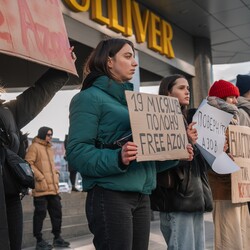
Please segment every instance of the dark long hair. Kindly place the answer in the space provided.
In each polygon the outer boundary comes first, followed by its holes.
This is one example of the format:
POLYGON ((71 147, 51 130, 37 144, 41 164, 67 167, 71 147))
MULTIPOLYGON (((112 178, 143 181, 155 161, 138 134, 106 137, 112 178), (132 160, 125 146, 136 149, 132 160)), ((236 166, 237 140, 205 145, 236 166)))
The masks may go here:
MULTIPOLYGON (((172 89, 176 83, 176 80, 182 78, 187 80, 185 76, 180 74, 175 74, 173 75, 167 76, 162 79, 160 83, 159 91, 159 95, 164 95, 169 96, 170 92, 171 94, 172 89)), ((186 117, 186 113, 187 107, 185 106, 181 106, 181 109, 184 116, 186 117)))
POLYGON ((168 96, 176 82, 177 79, 182 78, 186 79, 186 77, 180 74, 176 74, 168 76, 167 76, 162 79, 160 83, 159 92, 160 95, 164 95, 168 96))
POLYGON ((126 44, 130 45, 133 51, 134 51, 134 44, 130 41, 126 39, 120 38, 108 38, 110 39, 102 40, 92 52, 86 62, 84 66, 84 76, 86 77, 83 83, 82 90, 89 88, 93 83, 94 81, 98 76, 105 75, 112 79, 114 79, 114 78, 108 67, 108 59, 109 57, 113 58, 123 47, 126 44))

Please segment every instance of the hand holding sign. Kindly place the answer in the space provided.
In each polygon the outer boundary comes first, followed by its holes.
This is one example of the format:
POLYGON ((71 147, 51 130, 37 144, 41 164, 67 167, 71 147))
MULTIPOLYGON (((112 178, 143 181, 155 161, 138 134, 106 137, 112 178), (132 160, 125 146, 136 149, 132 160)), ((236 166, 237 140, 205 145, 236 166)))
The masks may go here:
POLYGON ((192 161, 194 156, 193 148, 191 144, 188 144, 187 146, 187 150, 189 154, 189 159, 188 157, 187 161, 192 161))
POLYGON ((239 168, 227 155, 224 151, 225 143, 225 133, 228 126, 231 120, 233 115, 213 107, 208 104, 206 100, 204 100, 196 112, 192 120, 198 123, 194 126, 197 128, 198 134, 197 145, 202 154, 214 171, 220 174, 225 174, 234 172, 239 170, 239 168), (224 163, 221 165, 222 161, 224 163))
POLYGON ((188 143, 187 135, 179 102, 177 98, 165 96, 133 92, 134 91, 126 91, 126 97, 129 110, 130 120, 133 136, 133 140, 138 147, 138 153, 136 159, 137 161, 160 160, 160 161, 178 159, 188 159, 189 155, 186 148, 188 143))
POLYGON ((138 152, 137 150, 137 146, 134 142, 130 142, 130 141, 128 142, 122 146, 121 154, 121 158, 124 165, 129 165, 130 162, 136 159, 136 156, 138 152))
POLYGON ((74 46, 73 45, 70 49, 71 56, 73 61, 75 62, 77 59, 76 55, 73 50, 74 50, 74 46))
POLYGON ((197 129, 193 127, 196 123, 197 122, 193 122, 189 124, 187 128, 187 135, 189 139, 192 143, 193 144, 195 144, 198 138, 198 134, 197 129))

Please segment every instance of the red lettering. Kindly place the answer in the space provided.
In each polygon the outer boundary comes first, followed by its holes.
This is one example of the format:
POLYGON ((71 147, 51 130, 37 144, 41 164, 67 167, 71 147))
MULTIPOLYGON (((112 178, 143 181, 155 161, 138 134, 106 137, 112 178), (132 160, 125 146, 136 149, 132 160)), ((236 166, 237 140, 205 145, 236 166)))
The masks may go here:
POLYGON ((36 26, 34 22, 30 11, 27 4, 26 0, 18 0, 18 3, 20 15, 22 39, 23 44, 27 50, 29 50, 28 37, 28 31, 30 30, 32 31, 37 45, 39 50, 42 51, 42 50, 38 33, 36 29, 36 26), (26 22, 26 18, 27 16, 27 20, 26 22))
POLYGON ((4 17, 1 11, 0 12, 0 24, 1 26, 4 22, 4 17))
MULTIPOLYGON (((0 32, 0 39, 4 40, 8 43, 12 43, 12 38, 10 33, 6 32, 0 32)), ((4 21, 4 17, 1 11, 0 12, 0 26, 3 25, 5 20, 4 21)))
MULTIPOLYGON (((50 32, 50 30, 46 27, 41 24, 34 22, 31 13, 27 4, 26 0, 18 0, 21 22, 22 41, 26 49, 29 50, 29 45, 28 32, 31 31, 33 35, 39 51, 49 59, 54 59, 59 57, 59 55, 64 56, 70 61, 70 53, 66 53, 69 51, 65 51, 65 47, 68 47, 67 37, 64 37, 63 34, 55 32, 50 32)), ((55 4, 58 2, 54 0, 48 0, 51 4, 55 4)))
POLYGON ((45 0, 51 3, 50 4, 54 5, 59 6, 58 1, 59 0, 45 0))

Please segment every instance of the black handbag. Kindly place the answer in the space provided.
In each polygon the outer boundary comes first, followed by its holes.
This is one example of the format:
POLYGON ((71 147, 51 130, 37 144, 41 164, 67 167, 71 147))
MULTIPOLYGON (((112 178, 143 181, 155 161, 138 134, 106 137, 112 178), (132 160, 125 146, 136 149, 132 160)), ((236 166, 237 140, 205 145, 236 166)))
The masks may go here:
POLYGON ((11 171, 13 175, 20 184, 21 185, 25 188, 32 188, 32 190, 35 186, 34 179, 34 174, 32 169, 29 163, 12 151, 6 148, 6 160, 7 164, 11 171))
POLYGON ((5 191, 6 196, 19 195, 24 196, 27 192, 28 187, 29 188, 34 189, 35 186, 34 175, 33 171, 30 165, 23 159, 15 153, 7 148, 4 149, 5 153, 5 162, 3 165, 3 173, 4 179, 3 179, 5 191))
POLYGON ((32 170, 29 164, 17 154, 20 149, 20 135, 21 133, 18 129, 15 120, 11 111, 7 107, 0 105, 0 158, 2 166, 3 178, 4 190, 6 196, 12 196, 21 195, 22 198, 27 192, 28 187, 34 189, 34 175, 32 170))

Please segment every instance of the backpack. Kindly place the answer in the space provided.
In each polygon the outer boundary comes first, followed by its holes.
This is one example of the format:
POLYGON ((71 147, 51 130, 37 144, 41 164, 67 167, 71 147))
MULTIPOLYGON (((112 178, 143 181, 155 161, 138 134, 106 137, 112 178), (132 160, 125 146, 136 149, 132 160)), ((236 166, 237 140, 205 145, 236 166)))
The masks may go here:
MULTIPOLYGON (((5 106, 1 105, 0 108, 0 145, 4 154, 2 154, 1 159, 3 175, 3 180, 5 195, 9 196, 13 196, 20 195, 22 199, 23 196, 28 193, 28 188, 34 188, 34 175, 32 170, 29 164, 17 154, 24 151, 22 148, 24 144, 23 140, 28 138, 23 135, 21 143, 20 142, 20 135, 22 135, 21 131, 18 130, 15 120, 11 111, 5 106)), ((24 157, 24 155, 21 156, 24 157)))

